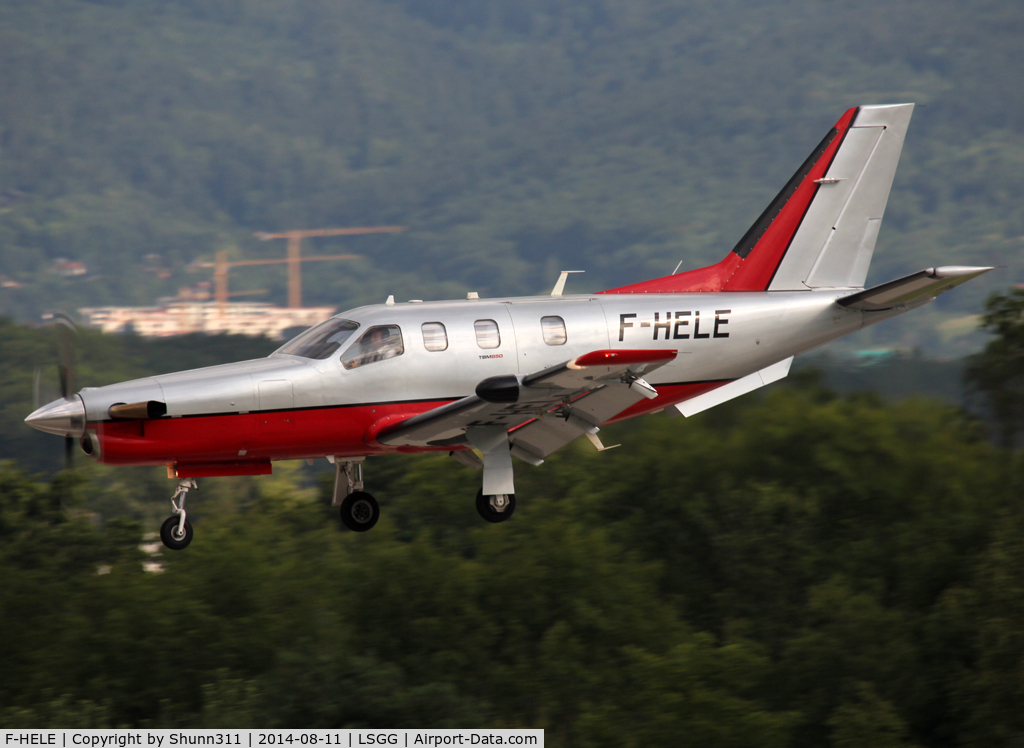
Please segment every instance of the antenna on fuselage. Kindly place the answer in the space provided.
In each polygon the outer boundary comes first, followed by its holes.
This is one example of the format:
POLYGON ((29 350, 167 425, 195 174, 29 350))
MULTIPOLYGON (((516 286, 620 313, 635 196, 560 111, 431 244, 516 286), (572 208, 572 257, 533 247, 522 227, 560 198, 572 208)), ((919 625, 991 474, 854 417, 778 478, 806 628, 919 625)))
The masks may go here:
POLYGON ((568 275, 572 273, 583 273, 583 270, 562 270, 560 275, 550 295, 554 297, 562 297, 568 275))

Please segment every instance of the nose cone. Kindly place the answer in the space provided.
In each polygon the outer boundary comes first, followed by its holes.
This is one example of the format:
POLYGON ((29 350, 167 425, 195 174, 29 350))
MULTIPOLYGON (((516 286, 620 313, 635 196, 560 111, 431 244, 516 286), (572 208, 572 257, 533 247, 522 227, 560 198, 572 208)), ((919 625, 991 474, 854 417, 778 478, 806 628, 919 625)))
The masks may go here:
POLYGON ((86 418, 84 403, 78 396, 64 399, 56 400, 36 410, 24 420, 27 424, 38 430, 62 436, 69 436, 80 437, 84 435, 86 418))

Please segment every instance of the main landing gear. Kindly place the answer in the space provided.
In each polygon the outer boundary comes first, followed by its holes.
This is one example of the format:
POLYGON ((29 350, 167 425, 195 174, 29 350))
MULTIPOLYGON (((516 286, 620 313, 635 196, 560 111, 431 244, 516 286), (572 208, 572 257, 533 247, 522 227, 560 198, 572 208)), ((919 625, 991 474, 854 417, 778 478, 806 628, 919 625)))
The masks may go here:
MULTIPOLYGON (((351 458, 345 461, 334 457, 335 477, 332 505, 339 507, 340 520, 346 528, 355 532, 364 532, 373 528, 379 520, 380 510, 377 500, 363 489, 362 463, 365 458, 351 458)), ((515 495, 511 493, 484 495, 482 488, 476 496, 476 508, 481 517, 489 523, 500 523, 506 521, 513 515, 515 508, 515 495)))
POLYGON ((513 468, 507 429, 503 426, 475 426, 466 429, 466 436, 469 444, 479 450, 482 458, 477 458, 472 452, 451 452, 452 456, 465 464, 482 469, 483 475, 482 486, 476 497, 476 508, 481 517, 487 522, 496 523, 507 521, 514 513, 515 505, 513 468))
POLYGON ((482 488, 478 493, 476 499, 476 508, 481 517, 489 523, 499 523, 508 520, 515 511, 515 494, 484 495, 482 488))
POLYGON ((341 523, 347 528, 355 532, 365 532, 374 527, 380 516, 379 504, 373 496, 363 490, 362 469, 362 461, 366 458, 355 458, 344 461, 333 459, 336 470, 332 506, 339 506, 341 523))
MULTIPOLYGON (((329 458, 335 465, 335 481, 331 505, 339 508, 340 520, 345 527, 354 532, 364 532, 373 528, 379 520, 380 508, 377 500, 363 489, 362 463, 365 458, 359 457, 345 460, 329 458)), ((195 478, 180 479, 172 499, 173 515, 165 520, 160 529, 160 537, 165 546, 173 550, 181 550, 189 546, 193 538, 193 529, 186 516, 185 503, 189 490, 198 489, 195 478)), ((485 470, 484 485, 495 491, 509 491, 505 493, 484 494, 484 489, 480 489, 476 497, 476 508, 482 519, 490 523, 501 523, 511 518, 515 510, 516 502, 514 493, 510 491, 512 484, 510 475, 500 476, 498 481, 488 478, 485 470)), ((460 461, 475 467, 486 467, 485 463, 477 458, 474 463, 468 452, 460 461)))
POLYGON ((161 539, 165 546, 173 550, 181 550, 185 548, 191 543, 193 536, 193 529, 187 518, 185 508, 185 500, 189 490, 198 488, 195 479, 180 479, 176 491, 171 500, 174 514, 162 524, 160 532, 161 539))
POLYGON ((340 508, 340 516, 342 524, 351 531, 362 532, 369 530, 377 523, 380 513, 379 505, 375 498, 368 493, 361 491, 355 491, 344 498, 340 508))

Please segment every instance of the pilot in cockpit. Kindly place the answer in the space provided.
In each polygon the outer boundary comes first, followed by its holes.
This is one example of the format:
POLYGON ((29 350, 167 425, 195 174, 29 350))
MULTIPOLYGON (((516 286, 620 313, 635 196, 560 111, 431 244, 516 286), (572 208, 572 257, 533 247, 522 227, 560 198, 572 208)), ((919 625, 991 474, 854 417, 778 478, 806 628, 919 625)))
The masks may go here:
POLYGON ((359 353, 343 362, 346 369, 350 369, 401 355, 404 350, 400 333, 397 327, 391 326, 379 326, 370 329, 362 338, 357 347, 359 353))

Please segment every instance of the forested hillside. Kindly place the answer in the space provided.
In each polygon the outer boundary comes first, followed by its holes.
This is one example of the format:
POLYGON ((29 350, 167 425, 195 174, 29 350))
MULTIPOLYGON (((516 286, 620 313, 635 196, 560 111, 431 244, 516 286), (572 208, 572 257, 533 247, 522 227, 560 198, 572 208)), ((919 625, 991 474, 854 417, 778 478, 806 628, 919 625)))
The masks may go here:
MULTIPOLYGON (((109 303, 147 303, 208 275, 188 272, 188 264, 223 248, 248 257, 283 255, 283 247, 253 240, 252 232, 335 225, 403 224, 405 235, 316 241, 317 252, 355 251, 366 258, 305 272, 306 300, 345 307, 385 298, 515 294, 548 290, 559 268, 588 270, 571 288, 589 290, 668 273, 679 260, 692 267, 723 257, 845 107, 866 103, 919 101, 882 231, 871 282, 936 264, 993 264, 1007 267, 942 299, 936 307, 864 334, 928 348, 950 347, 967 327, 936 324, 979 310, 987 290, 1023 280, 1024 222, 1018 206, 1024 185, 1023 10, 1013 0, 832 3, 824 0, 740 1, 694 4, 653 0, 437 0, 200 0, 9 0, 0 7, 0 271, 11 282, 0 289, 0 312, 31 320, 47 308, 109 303), (48 270, 57 257, 83 262, 88 273, 66 278, 48 270)), ((236 270, 233 289, 269 289, 268 300, 284 302, 284 272, 275 268, 236 270)))
MULTIPOLYGON (((506 524, 486 525, 472 508, 480 475, 443 455, 370 457, 364 468, 368 486, 381 500, 382 520, 369 534, 345 532, 330 504, 331 486, 294 463, 277 462, 272 476, 205 479, 188 500, 197 538, 185 552, 164 551, 155 539, 171 485, 161 468, 111 468, 86 460, 45 482, 5 459, 0 471, 0 727, 543 727, 550 746, 873 748, 1019 745, 1024 734, 1019 697, 1024 661, 1024 453, 1014 439, 1024 432, 1024 295, 1024 290, 989 300, 984 321, 995 338, 968 364, 968 379, 999 420, 998 445, 984 425, 959 409, 917 397, 892 403, 866 393, 838 397, 805 372, 686 420, 657 414, 612 425, 602 435, 621 448, 600 453, 582 439, 535 467, 517 464, 517 513, 506 524)), ((147 372, 171 360, 179 368, 261 354, 271 341, 208 337, 149 341, 82 331, 79 378, 90 385, 147 372)), ((0 325, 5 360, 0 454, 40 462, 59 453, 58 437, 25 438, 26 361, 54 347, 51 330, 0 325)))
POLYGON ((0 727, 406 727, 543 726, 548 746, 853 747, 1018 745, 1024 728, 1020 706, 1024 569, 1021 454, 996 449, 957 411, 920 399, 891 405, 865 395, 840 399, 804 381, 799 389, 779 389, 761 402, 744 400, 686 420, 652 416, 607 430, 623 447, 599 454, 583 439, 536 468, 517 466, 518 510, 507 524, 485 525, 471 506, 479 475, 444 456, 370 458, 365 474, 382 503, 382 521, 368 534, 341 531, 325 483, 318 492, 280 462, 271 477, 204 480, 189 500, 197 538, 185 552, 159 554, 163 573, 144 572, 139 543, 167 511, 167 482, 158 469, 87 469, 44 485, 8 465, 0 466, 0 727))

